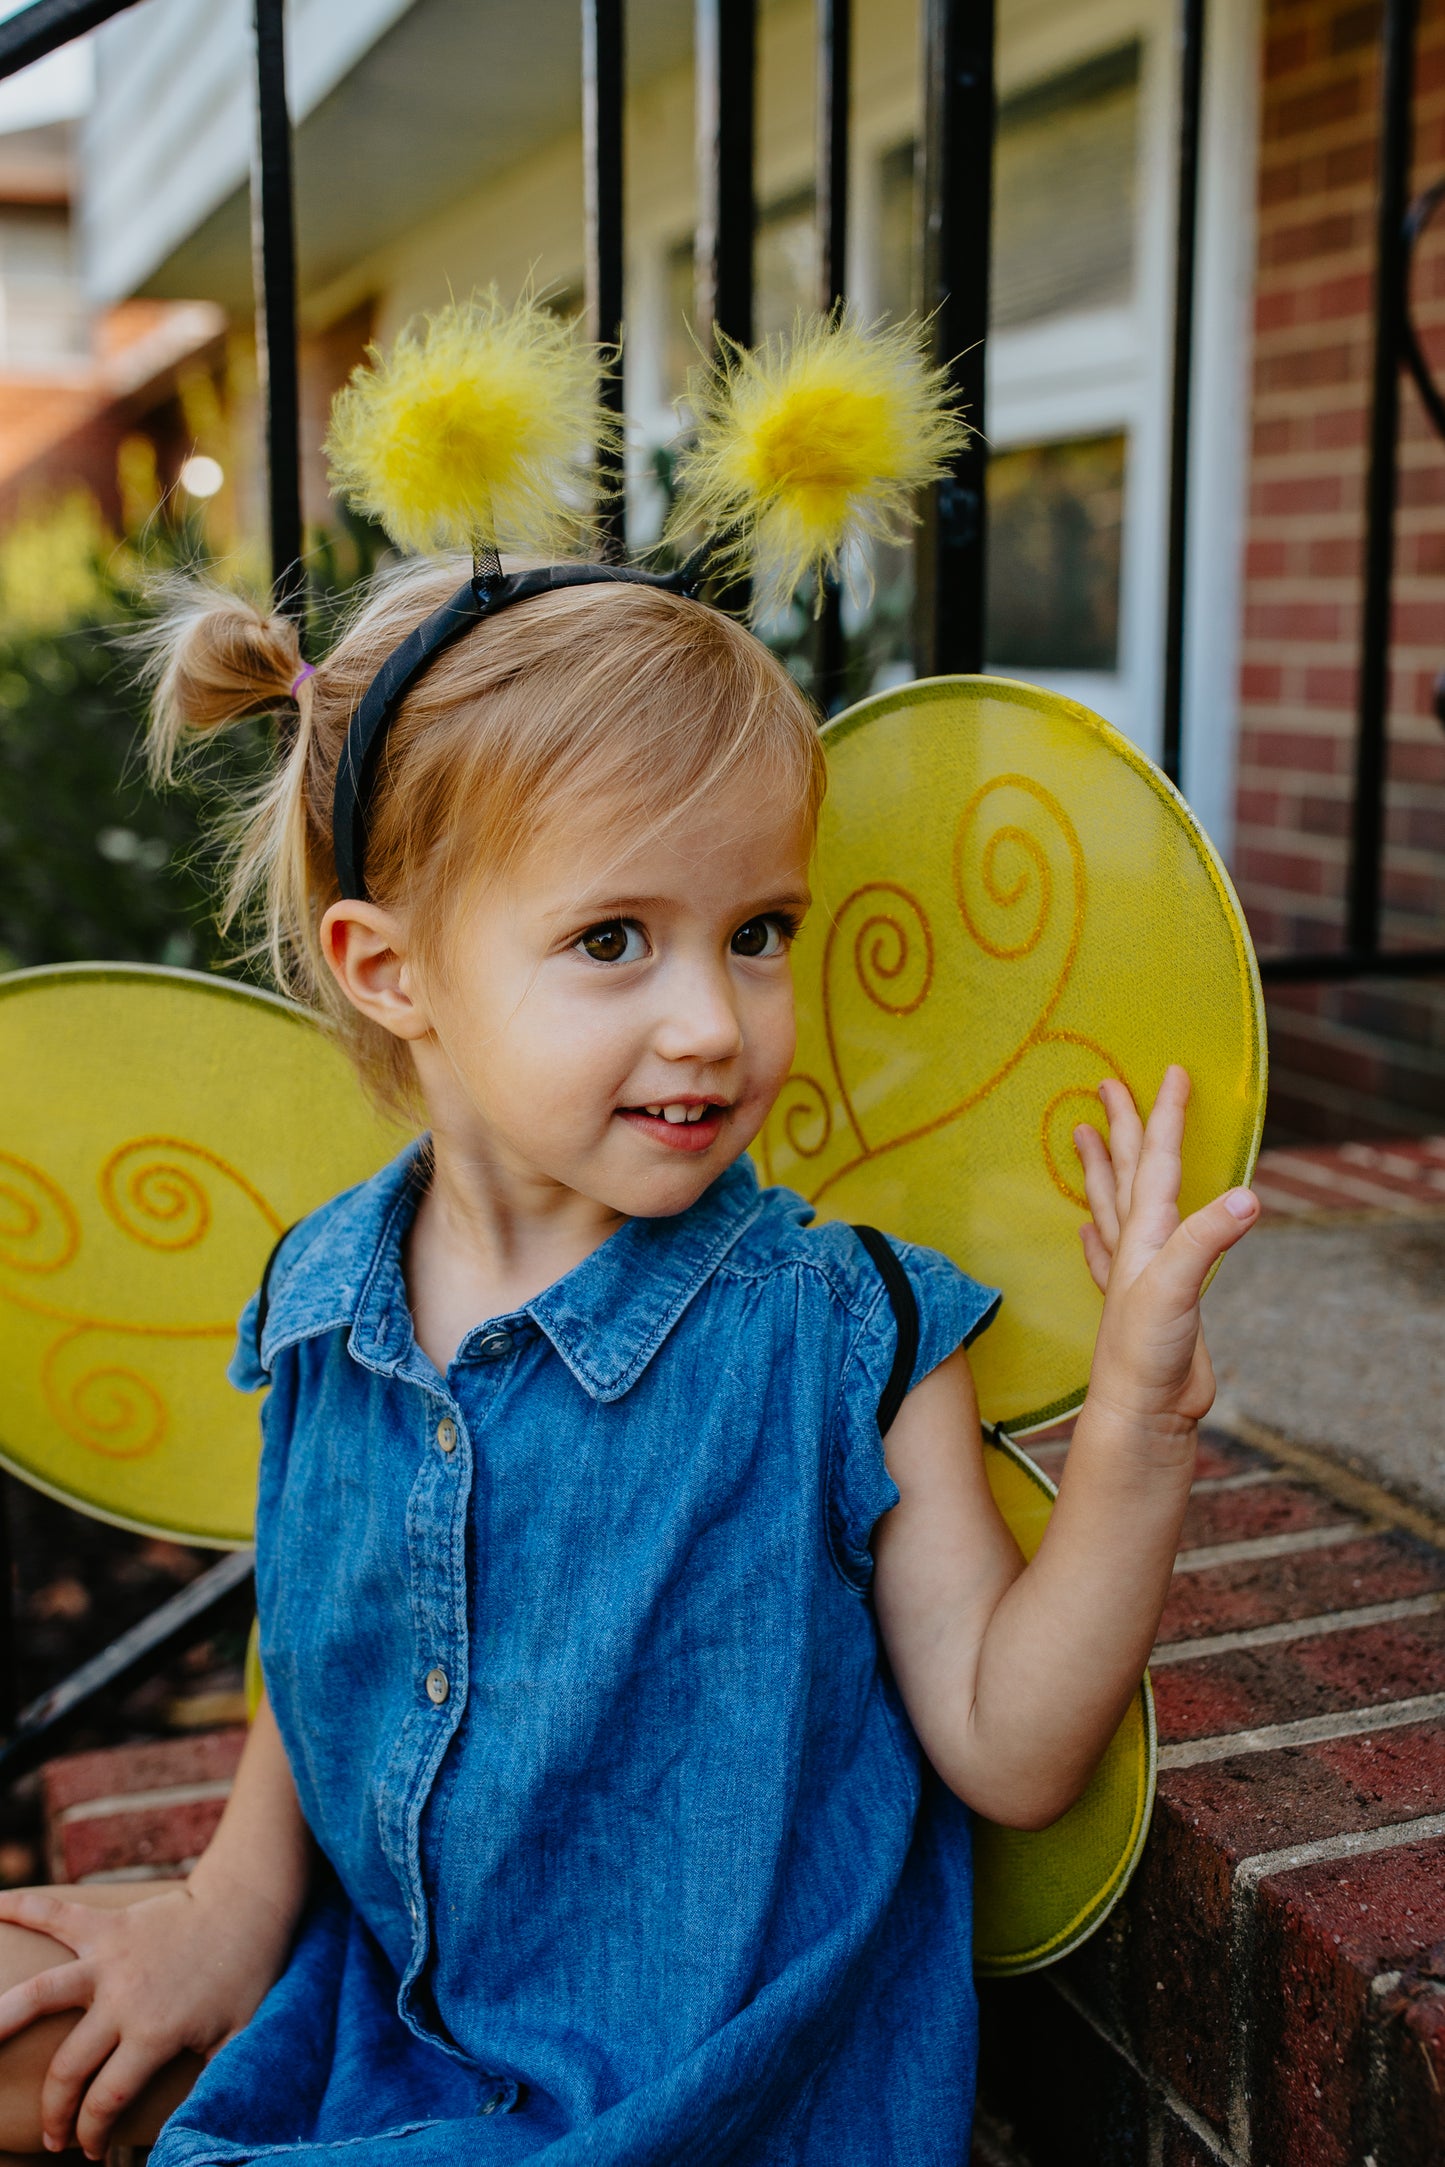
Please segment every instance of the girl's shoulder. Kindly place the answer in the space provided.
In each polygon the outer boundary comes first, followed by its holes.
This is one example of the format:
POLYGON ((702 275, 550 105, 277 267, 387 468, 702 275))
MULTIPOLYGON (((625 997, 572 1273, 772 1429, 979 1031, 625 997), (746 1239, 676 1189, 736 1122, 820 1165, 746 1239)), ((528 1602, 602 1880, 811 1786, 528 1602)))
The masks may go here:
MULTIPOLYGON (((755 1213, 716 1269, 720 1280, 797 1287, 801 1298, 828 1305, 858 1333, 895 1345, 895 1307, 879 1267, 854 1224, 841 1220, 819 1221, 811 1204, 785 1187, 760 1188, 755 1213)), ((1001 1298, 997 1290, 977 1280, 941 1251, 887 1234, 886 1241, 905 1273, 920 1317, 920 1360, 915 1381, 958 1345, 965 1345, 992 1320, 1001 1298)))

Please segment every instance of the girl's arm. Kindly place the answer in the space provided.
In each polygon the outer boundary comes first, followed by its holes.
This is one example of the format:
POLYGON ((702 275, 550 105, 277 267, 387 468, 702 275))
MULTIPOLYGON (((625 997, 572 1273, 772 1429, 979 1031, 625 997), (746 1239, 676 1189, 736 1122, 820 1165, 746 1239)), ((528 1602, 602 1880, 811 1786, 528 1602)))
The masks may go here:
POLYGON ((37 1930, 72 1950, 75 1957, 0 1993, 0 2039, 8 2038, 38 2017, 73 2009, 84 2011, 50 2062, 41 2100, 43 2139, 49 2151, 79 2143, 91 2158, 101 2157, 116 2119, 156 2072, 187 2048, 207 2058, 246 2024, 282 1968, 308 1887, 310 1844, 276 1722, 264 1698, 256 1715, 221 1823, 188 1881, 122 1910, 100 1911, 41 1890, 0 1893, 0 1920, 37 1930))
POLYGON ((897 1682, 923 1747, 945 1783, 987 1817, 1019 1828, 1046 1826, 1078 1798, 1139 1684, 1162 1613, 1193 1473, 1197 1424, 1212 1403, 1215 1384, 1199 1326, 1199 1298, 1212 1265, 1252 1226, 1260 1207, 1248 1190, 1233 1191, 1181 1222, 1177 1206, 1188 1077, 1170 1068, 1145 1131, 1126 1088, 1112 1081, 1101 1088, 1111 1125, 1108 1149, 1090 1127, 1076 1132, 1094 1222, 1083 1231, 1087 1261, 1105 1299, 1089 1385, 1046 1534, 1034 1560, 1025 1567, 987 1489, 973 1385, 961 1350, 910 1393, 888 1437, 887 1460, 901 1499, 875 1530, 875 1600, 880 1627, 897 1682))

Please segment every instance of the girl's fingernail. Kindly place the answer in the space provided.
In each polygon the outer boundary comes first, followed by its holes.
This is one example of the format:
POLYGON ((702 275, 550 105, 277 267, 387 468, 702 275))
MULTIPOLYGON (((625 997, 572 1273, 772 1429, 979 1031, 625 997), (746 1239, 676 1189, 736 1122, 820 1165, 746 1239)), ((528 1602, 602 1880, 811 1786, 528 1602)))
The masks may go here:
POLYGON ((46 2133, 43 2137, 44 2149, 49 2152, 58 2152, 61 2148, 59 2140, 46 2133))
POLYGON ((1259 1206, 1253 1192, 1247 1188, 1237 1188, 1227 1193, 1224 1199, 1226 1206, 1234 1217, 1241 1220, 1251 1219, 1259 1206))

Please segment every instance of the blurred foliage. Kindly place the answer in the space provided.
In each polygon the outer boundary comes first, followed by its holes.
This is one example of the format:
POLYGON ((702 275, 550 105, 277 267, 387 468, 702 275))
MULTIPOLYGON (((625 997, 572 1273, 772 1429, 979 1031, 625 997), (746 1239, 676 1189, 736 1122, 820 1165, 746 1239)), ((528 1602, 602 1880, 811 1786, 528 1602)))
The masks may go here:
MULTIPOLYGON (((139 686, 136 641, 152 613, 151 583, 158 574, 213 569, 197 513, 158 506, 150 447, 138 438, 121 451, 120 478, 130 535, 125 541, 108 534, 93 500, 81 491, 20 518, 0 544, 0 969, 83 960, 126 960, 204 968, 236 967, 215 925, 220 865, 217 830, 228 803, 263 769, 270 725, 259 721, 223 734, 182 788, 157 793, 147 783, 142 752, 145 698, 139 686)), ((329 618, 340 595, 373 567, 379 550, 375 534, 359 526, 321 539, 311 553, 318 619, 329 618)))

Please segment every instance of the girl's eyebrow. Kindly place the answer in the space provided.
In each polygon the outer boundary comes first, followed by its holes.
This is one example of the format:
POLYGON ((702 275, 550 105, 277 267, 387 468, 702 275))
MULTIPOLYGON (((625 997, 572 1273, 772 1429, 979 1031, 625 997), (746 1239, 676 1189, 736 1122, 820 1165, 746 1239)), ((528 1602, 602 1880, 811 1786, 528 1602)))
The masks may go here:
MULTIPOLYGON (((679 899, 675 896, 633 895, 604 897, 596 899, 583 898, 572 904, 560 907, 549 915, 559 920, 599 923, 674 905, 679 899)), ((764 900, 742 907, 741 919, 787 910, 802 912, 810 908, 812 897, 806 886, 777 892, 764 900)))

